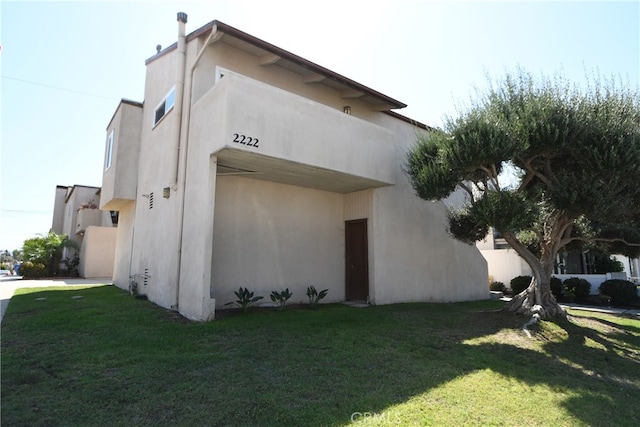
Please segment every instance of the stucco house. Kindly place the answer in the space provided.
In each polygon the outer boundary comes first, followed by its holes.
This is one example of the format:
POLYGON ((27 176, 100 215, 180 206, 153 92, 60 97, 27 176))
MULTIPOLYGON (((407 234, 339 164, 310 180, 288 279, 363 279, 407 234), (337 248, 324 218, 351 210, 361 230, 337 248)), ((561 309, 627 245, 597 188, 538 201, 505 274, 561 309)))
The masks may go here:
POLYGON ((406 152, 413 146, 417 135, 430 129, 395 112, 406 104, 216 20, 186 35, 187 14, 179 13, 177 42, 147 59, 144 102, 122 100, 108 125, 100 209, 120 211, 113 282, 126 290, 134 280, 139 291, 158 305, 176 310, 189 319, 204 321, 212 319, 216 309, 235 299, 233 291, 244 286, 267 299, 271 291, 289 289, 294 293, 291 302, 305 302, 307 285, 330 290, 323 302, 356 300, 379 304, 418 301, 457 301, 489 298, 486 262, 477 248, 455 241, 446 232, 446 207, 441 203, 426 202, 416 197, 403 170, 406 152))
MULTIPOLYGON (((562 280, 574 277, 582 278, 591 283, 591 294, 599 294, 599 286, 603 281, 613 278, 627 280, 640 284, 640 258, 631 258, 618 254, 611 255, 623 265, 623 272, 593 274, 593 270, 590 266, 591 258, 588 251, 572 251, 562 250, 557 256, 554 268, 554 276, 562 280)), ((529 266, 506 241, 500 234, 491 230, 483 240, 475 244, 487 261, 490 280, 500 282, 508 287, 512 278, 523 275, 532 276, 532 271, 529 266)))
MULTIPOLYGON (((80 262, 78 268, 80 276, 88 278, 112 278, 114 271, 114 264, 117 223, 118 216, 117 212, 106 212, 98 209, 100 202, 100 187, 79 185, 67 186, 57 185, 55 195, 53 216, 51 230, 59 234, 65 234, 78 245, 80 262)), ((67 247, 63 254, 63 258, 72 258, 76 251, 67 247)))

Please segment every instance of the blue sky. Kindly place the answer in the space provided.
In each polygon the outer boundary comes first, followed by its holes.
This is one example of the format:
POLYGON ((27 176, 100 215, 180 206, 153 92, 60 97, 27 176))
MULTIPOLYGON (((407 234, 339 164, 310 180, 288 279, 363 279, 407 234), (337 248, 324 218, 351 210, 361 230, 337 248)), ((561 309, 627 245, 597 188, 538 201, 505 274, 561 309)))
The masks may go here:
POLYGON ((157 44, 167 47, 177 39, 176 12, 188 13, 187 33, 216 19, 317 63, 409 105, 398 112, 429 125, 439 126, 445 114, 455 114, 455 105, 468 101, 475 88, 486 84, 486 75, 497 77, 519 66, 535 74, 563 72, 569 79, 580 82, 595 71, 604 76, 615 75, 635 89, 640 82, 640 2, 548 1, 544 2, 496 1, 333 1, 312 2, 235 0, 231 1, 162 1, 56 2, 4 1, 0 2, 1 140, 0 249, 18 249, 25 239, 50 230, 56 185, 80 184, 100 187, 107 125, 121 97, 143 102, 145 59, 153 55, 157 44))

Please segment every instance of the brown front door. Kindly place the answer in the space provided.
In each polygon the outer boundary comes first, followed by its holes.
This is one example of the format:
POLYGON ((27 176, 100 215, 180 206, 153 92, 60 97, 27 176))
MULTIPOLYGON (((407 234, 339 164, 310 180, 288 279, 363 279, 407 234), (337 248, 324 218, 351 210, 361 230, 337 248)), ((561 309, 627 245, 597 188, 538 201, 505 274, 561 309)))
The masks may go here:
POLYGON ((367 223, 367 219, 360 219, 345 222, 345 238, 346 286, 345 295, 347 300, 354 300, 367 301, 369 294, 368 271, 368 252, 367 223))

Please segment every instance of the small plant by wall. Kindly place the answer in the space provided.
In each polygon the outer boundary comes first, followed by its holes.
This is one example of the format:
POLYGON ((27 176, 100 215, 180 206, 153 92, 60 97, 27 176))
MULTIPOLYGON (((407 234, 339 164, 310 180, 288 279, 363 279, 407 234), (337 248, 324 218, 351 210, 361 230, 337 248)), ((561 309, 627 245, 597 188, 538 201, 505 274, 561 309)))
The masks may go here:
POLYGON ((278 304, 278 310, 282 310, 285 308, 287 300, 291 298, 292 297, 292 293, 290 292, 288 288, 283 291, 277 292, 279 291, 272 291, 270 297, 273 302, 278 304))
POLYGON ((308 296, 310 304, 311 304, 312 308, 315 308, 320 300, 321 300, 327 295, 328 291, 328 289, 323 290, 319 292, 316 289, 313 285, 312 285, 307 288, 306 295, 308 296))
POLYGON ((234 293, 238 299, 230 302, 224 305, 234 305, 242 309, 243 313, 247 313, 250 306, 259 300, 263 299, 263 296, 254 296, 254 292, 249 292, 248 288, 244 288, 240 287, 238 291, 234 291, 234 293))

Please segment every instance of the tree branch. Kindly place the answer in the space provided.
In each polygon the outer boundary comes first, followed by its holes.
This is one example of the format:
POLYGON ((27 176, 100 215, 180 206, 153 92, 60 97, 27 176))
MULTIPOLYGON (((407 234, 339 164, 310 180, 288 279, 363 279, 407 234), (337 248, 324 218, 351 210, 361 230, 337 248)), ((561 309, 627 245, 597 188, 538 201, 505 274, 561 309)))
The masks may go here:
POLYGON ((475 198, 472 189, 462 182, 459 182, 458 185, 461 188, 469 194, 471 202, 475 202, 475 198))
POLYGON ((533 177, 537 177, 546 185, 551 189, 555 188, 550 179, 549 179, 543 174, 533 168, 532 162, 542 155, 536 155, 526 161, 519 159, 523 164, 525 169, 528 173, 526 178, 520 186, 519 190, 524 189, 525 183, 529 184, 533 177))
POLYGON ((640 247, 640 243, 636 243, 630 242, 625 239, 621 238, 600 238, 578 237, 574 237, 569 240, 571 241, 596 242, 609 242, 611 243, 615 242, 619 242, 629 246, 636 246, 640 247))
POLYGON ((502 232, 502 236, 513 249, 530 265, 535 272, 534 265, 541 269, 541 264, 539 259, 523 244, 522 244, 512 232, 502 232))

